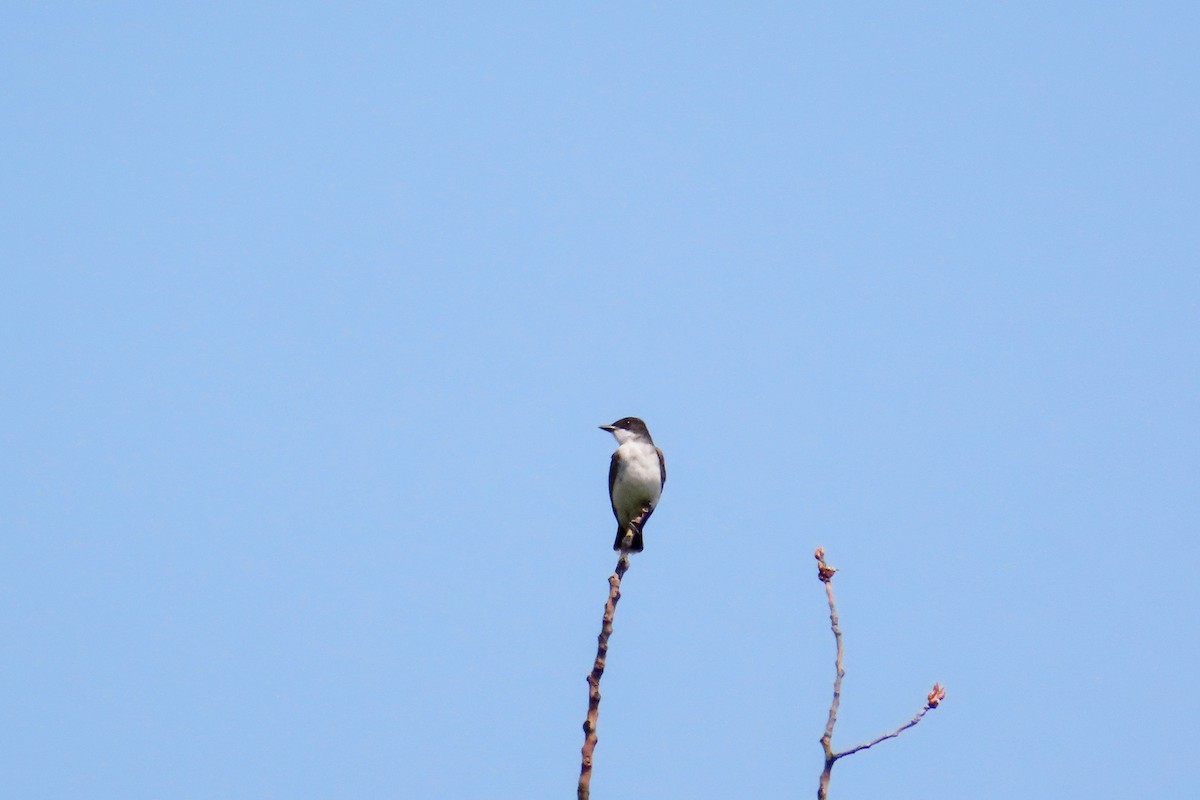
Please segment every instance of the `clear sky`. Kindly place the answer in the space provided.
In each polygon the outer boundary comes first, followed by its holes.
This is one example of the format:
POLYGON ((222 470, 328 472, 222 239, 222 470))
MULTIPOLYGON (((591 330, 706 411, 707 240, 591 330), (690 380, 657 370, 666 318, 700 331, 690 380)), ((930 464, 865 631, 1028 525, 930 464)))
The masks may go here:
POLYGON ((1200 623, 1200 12, 1194 3, 231 4, 9 2, 0 15, 0 318, 4 375, 0 515, 0 766, 5 796, 24 799, 353 798, 573 798, 590 667, 614 553, 605 479, 613 440, 596 425, 642 415, 667 455, 670 480, 626 581, 604 682, 593 794, 596 799, 813 797, 832 674, 832 639, 811 553, 821 543, 835 565, 849 669, 836 745, 846 747, 907 721, 936 679, 948 688, 947 702, 901 738, 837 765, 834 798, 1189 797, 1196 791, 1200 623))

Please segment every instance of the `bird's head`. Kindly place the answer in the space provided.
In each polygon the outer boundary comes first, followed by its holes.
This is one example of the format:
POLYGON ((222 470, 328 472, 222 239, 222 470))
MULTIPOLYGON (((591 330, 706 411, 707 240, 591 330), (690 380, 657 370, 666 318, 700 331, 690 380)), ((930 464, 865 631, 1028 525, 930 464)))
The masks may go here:
POLYGON ((640 441, 653 442, 644 421, 636 417, 625 417, 609 425, 599 426, 601 430, 609 431, 621 444, 630 441, 640 441))

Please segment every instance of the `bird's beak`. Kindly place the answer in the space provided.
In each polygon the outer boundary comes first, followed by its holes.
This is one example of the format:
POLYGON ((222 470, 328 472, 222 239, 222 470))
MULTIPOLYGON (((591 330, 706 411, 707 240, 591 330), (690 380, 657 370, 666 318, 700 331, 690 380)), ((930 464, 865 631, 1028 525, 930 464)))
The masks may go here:
POLYGON ((610 433, 615 430, 614 426, 610 425, 602 425, 598 428, 610 433))

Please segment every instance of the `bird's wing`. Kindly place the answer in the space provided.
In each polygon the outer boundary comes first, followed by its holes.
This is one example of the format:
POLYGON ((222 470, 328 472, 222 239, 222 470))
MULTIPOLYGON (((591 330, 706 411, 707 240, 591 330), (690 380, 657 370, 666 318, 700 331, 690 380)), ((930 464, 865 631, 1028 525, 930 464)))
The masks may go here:
MULTIPOLYGON (((662 450, 656 447, 656 450, 660 467, 660 491, 665 486, 666 476, 665 460, 662 450)), ((610 475, 610 488, 612 479, 610 475)))
POLYGON ((618 471, 618 454, 614 451, 611 458, 608 479, 608 483, 610 499, 614 515, 619 520, 620 519, 613 501, 613 489, 618 471))

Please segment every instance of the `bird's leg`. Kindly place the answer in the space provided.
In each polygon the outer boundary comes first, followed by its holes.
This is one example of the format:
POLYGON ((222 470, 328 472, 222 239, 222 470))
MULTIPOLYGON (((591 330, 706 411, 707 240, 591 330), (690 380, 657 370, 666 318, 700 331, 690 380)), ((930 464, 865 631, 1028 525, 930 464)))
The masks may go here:
POLYGON ((634 528, 638 531, 642 530, 646 519, 653 510, 648 506, 643 506, 640 513, 630 521, 630 527, 634 528))

